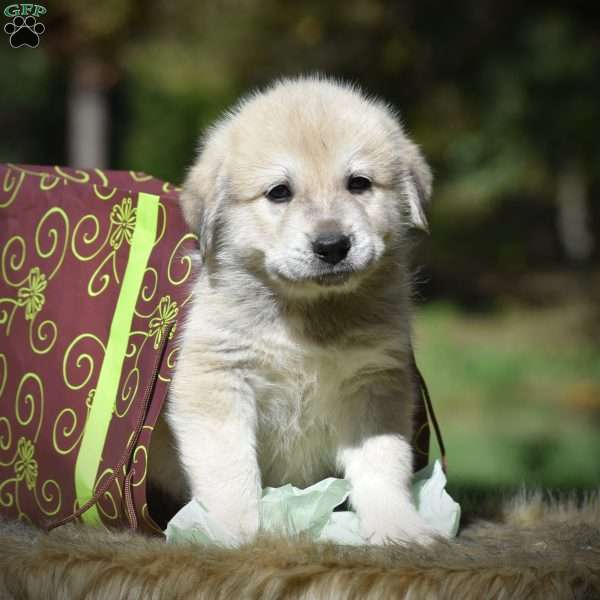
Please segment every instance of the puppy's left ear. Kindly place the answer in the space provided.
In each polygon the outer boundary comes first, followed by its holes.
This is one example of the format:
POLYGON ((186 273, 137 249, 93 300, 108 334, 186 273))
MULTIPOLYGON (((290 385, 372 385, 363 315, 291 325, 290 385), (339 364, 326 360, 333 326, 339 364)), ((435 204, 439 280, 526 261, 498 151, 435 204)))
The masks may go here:
POLYGON ((425 207, 428 203, 431 195, 433 178, 431 170, 419 149, 416 145, 410 142, 405 152, 405 158, 407 166, 407 170, 405 178, 405 190, 411 225, 428 233, 429 229, 425 213, 425 207))

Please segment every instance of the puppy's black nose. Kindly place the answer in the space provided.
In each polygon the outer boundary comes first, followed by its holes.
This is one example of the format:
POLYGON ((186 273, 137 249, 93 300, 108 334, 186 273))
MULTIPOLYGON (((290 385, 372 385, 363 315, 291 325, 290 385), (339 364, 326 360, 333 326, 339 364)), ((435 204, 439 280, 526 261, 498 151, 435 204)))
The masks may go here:
POLYGON ((346 257, 351 247, 351 243, 349 237, 336 232, 332 233, 330 232, 319 235, 312 244, 313 250, 319 259, 330 264, 336 264, 346 257))

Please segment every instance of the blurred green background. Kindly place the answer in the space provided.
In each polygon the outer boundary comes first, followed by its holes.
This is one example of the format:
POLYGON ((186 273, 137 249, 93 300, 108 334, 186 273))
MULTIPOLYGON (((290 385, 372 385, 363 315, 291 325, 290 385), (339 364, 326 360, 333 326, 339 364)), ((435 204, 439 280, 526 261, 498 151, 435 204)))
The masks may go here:
POLYGON ((429 212, 432 236, 422 240, 415 259, 418 310, 415 322, 417 357, 430 388, 446 438, 452 485, 488 490, 519 485, 588 488, 600 483, 600 242, 600 21, 595 3, 462 0, 456 2, 369 0, 275 2, 271 0, 181 1, 48 1, 39 48, 12 48, 2 33, 0 56, 0 161, 137 169, 179 183, 192 160, 199 132, 238 96, 281 75, 318 71, 360 83, 367 91, 383 96, 402 111, 403 121, 432 164, 437 184, 429 212))

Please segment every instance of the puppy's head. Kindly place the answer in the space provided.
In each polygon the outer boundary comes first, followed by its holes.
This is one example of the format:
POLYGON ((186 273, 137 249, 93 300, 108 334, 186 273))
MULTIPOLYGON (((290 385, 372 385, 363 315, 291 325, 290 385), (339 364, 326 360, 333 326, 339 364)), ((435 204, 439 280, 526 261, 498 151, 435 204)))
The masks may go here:
POLYGON ((406 136, 393 112, 381 102, 367 98, 355 88, 319 78, 301 78, 279 82, 265 92, 255 94, 244 100, 209 131, 203 142, 199 157, 189 174, 180 200, 188 224, 198 232, 204 261, 213 257, 218 265, 242 268, 268 280, 287 294, 306 295, 348 291, 358 286, 363 278, 380 264, 383 257, 400 253, 405 232, 410 225, 426 229, 423 205, 431 192, 431 173, 418 149, 406 136))

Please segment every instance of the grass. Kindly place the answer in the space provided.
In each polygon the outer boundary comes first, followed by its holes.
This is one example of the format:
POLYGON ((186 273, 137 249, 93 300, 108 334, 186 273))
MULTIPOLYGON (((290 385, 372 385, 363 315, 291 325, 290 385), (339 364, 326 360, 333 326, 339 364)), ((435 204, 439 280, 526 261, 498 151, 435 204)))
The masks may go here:
POLYGON ((507 308, 499 312, 485 315, 464 313, 449 304, 433 303, 419 309, 415 323, 417 360, 429 387, 447 446, 450 483, 455 486, 477 488, 531 486, 589 488, 600 486, 600 349, 589 336, 586 328, 587 310, 580 306, 545 308, 507 308))

